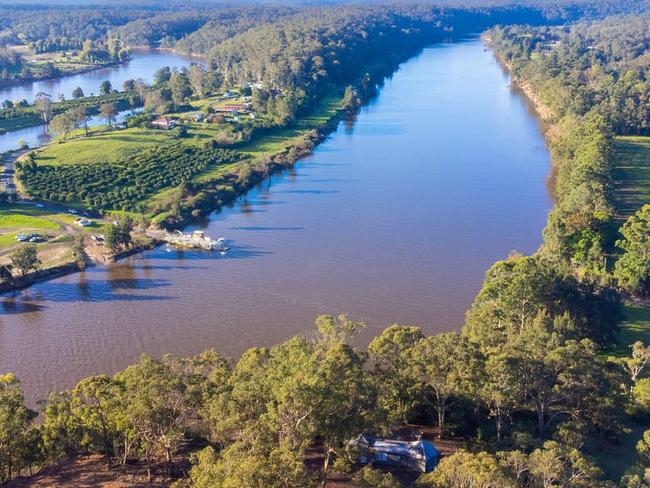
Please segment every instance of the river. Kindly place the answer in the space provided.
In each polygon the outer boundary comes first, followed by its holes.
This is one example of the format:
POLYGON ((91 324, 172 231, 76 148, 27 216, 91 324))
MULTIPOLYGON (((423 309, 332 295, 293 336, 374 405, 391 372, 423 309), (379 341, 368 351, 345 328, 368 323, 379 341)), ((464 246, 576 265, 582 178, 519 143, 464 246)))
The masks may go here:
POLYGON ((22 380, 29 399, 42 398, 49 389, 69 387, 82 377, 98 373, 112 373, 135 361, 140 353, 189 355, 213 347, 233 358, 251 346, 270 345, 313 328, 313 319, 320 313, 345 313, 368 324, 359 341, 365 343, 389 323, 418 324, 427 333, 458 330, 489 266, 514 250, 530 253, 539 246, 545 219, 552 204, 546 186, 550 158, 537 122, 524 100, 510 89, 508 77, 478 40, 431 46, 403 64, 353 121, 342 122, 330 138, 289 172, 278 174, 202 225, 211 237, 225 236, 234 247, 226 256, 159 248, 106 267, 99 267, 40 284, 21 292, 0 298, 0 371, 14 371, 22 380))
MULTIPOLYGON (((124 82, 130 79, 142 79, 148 83, 153 81, 155 70, 165 66, 180 68, 187 67, 198 59, 166 51, 136 51, 131 52, 131 59, 125 63, 70 76, 22 84, 0 89, 0 100, 7 100, 18 101, 25 99, 31 102, 39 92, 50 94, 53 100, 58 100, 61 95, 69 99, 72 95, 72 91, 80 86, 86 96, 99 93, 99 85, 106 80, 110 81, 113 88, 121 90, 124 82)), ((36 147, 49 142, 49 135, 45 126, 36 126, 0 134, 0 152, 17 148, 19 141, 23 141, 31 147, 36 147)), ((93 117, 89 125, 93 126, 106 123, 98 117, 93 117)))

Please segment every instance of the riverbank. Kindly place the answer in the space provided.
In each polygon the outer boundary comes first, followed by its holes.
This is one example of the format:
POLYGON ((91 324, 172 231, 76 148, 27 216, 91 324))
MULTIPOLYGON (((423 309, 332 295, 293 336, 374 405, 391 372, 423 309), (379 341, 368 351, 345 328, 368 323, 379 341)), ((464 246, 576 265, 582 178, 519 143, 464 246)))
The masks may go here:
MULTIPOLYGON (((255 157, 243 163, 230 165, 227 169, 218 168, 215 172, 209 171, 200 175, 193 183, 193 191, 185 197, 190 200, 199 192, 207 192, 215 195, 212 206, 202 208, 202 215, 217 210, 230 203, 271 174, 291 167, 297 160, 310 154, 313 148, 335 129, 342 116, 350 111, 350 107, 343 107, 337 102, 332 102, 338 97, 329 97, 317 108, 311 116, 303 118, 297 128, 285 128, 270 136, 262 136, 241 150, 255 157), (273 139, 273 144, 268 144, 268 139, 273 139)), ((39 271, 5 285, 0 292, 5 292, 25 288, 35 283, 79 271, 78 267, 70 256, 69 261, 57 264, 45 270, 39 271)), ((138 245, 117 256, 107 255, 105 248, 100 248, 91 240, 87 252, 93 264, 104 265, 151 248, 161 243, 150 240, 138 245)), ((164 213, 153 219, 154 227, 159 227, 162 222, 166 228, 181 228, 189 224, 197 217, 196 213, 189 213, 189 217, 178 219, 172 224, 167 220, 167 215, 164 213)), ((20 232, 16 230, 7 239, 20 232)), ((66 210, 64 205, 61 210, 66 210)))
MULTIPOLYGON (((27 83, 34 83, 53 80, 86 73, 98 70, 117 66, 128 62, 128 58, 127 60, 101 64, 83 64, 76 67, 69 68, 57 66, 57 63, 53 63, 59 72, 53 75, 36 77, 25 79, 26 78, 7 80, 0 80, 0 89, 10 88, 27 83)), ((71 63, 66 63, 66 66, 70 66, 71 63)))

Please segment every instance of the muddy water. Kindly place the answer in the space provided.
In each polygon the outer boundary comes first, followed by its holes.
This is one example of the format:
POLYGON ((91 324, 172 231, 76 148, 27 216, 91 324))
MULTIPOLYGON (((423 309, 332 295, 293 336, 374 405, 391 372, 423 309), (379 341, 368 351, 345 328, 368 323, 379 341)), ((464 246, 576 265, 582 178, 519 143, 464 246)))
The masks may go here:
POLYGON ((96 373, 111 373, 136 360, 140 352, 189 355, 213 346, 231 357, 254 345, 269 345, 310 329, 317 313, 346 313, 367 323, 362 342, 393 322, 420 325, 427 333, 458 329, 487 269, 496 260, 506 257, 512 250, 531 252, 541 243, 541 232, 551 204, 545 185, 550 159, 537 123, 518 94, 511 92, 508 78, 478 40, 431 47, 402 65, 354 122, 341 123, 336 132, 290 172, 275 176, 205 223, 207 234, 229 238, 234 248, 226 256, 159 248, 105 268, 97 268, 44 283, 0 300, 0 371, 14 371, 22 380, 31 399, 43 396, 49 389, 68 387, 81 377, 96 373))

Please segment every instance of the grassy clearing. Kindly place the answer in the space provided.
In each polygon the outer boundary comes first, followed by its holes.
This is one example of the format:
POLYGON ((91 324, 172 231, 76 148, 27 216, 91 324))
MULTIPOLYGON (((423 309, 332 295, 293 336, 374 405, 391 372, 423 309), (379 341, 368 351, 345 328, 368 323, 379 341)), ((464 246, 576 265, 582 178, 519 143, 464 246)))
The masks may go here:
POLYGON ((17 244, 15 237, 21 233, 36 232, 45 233, 49 235, 57 236, 62 235, 63 229, 69 226, 75 226, 75 216, 68 214, 55 212, 29 205, 23 205, 14 204, 0 206, 0 253, 8 248, 14 248, 17 244))
POLYGON ((650 202, 650 137, 618 137, 615 143, 615 167, 613 173, 615 184, 615 203, 619 214, 623 219, 635 212, 645 203, 650 202))
POLYGON ((42 120, 36 115, 26 116, 16 117, 5 119, 0 119, 0 133, 8 131, 13 131, 31 127, 37 126, 42 124, 42 120))
POLYGON ((297 120, 293 126, 288 128, 279 129, 263 136, 242 147, 240 150, 254 157, 270 155, 282 151, 311 129, 321 127, 329 121, 337 112, 341 107, 341 98, 335 95, 331 95, 323 99, 318 106, 312 113, 297 120))
POLYGON ((640 340, 646 344, 650 344, 650 307, 645 306, 635 303, 627 303, 624 308, 624 318, 623 325, 618 338, 618 343, 607 352, 610 357, 618 358, 629 357, 631 350, 630 348, 633 343, 640 340))
POLYGON ((53 143, 38 151, 36 159, 37 164, 54 165, 85 164, 112 163, 117 162, 149 146, 159 145, 169 143, 171 139, 170 135, 163 131, 156 131, 137 128, 111 131, 94 132, 88 137, 81 137, 61 143, 53 143))

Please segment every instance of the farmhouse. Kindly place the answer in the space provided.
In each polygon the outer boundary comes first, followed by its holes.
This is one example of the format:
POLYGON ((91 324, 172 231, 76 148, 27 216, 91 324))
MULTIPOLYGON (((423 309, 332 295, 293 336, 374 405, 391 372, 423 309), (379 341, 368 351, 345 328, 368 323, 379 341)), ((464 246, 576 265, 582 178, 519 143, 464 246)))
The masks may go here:
POLYGON ((226 104, 222 107, 215 107, 215 111, 218 112, 227 113, 244 112, 248 111, 252 109, 252 105, 249 103, 234 103, 230 104, 226 104))
POLYGON ((440 453, 431 442, 426 440, 406 441, 387 439, 376 437, 367 434, 363 434, 349 442, 350 446, 358 448, 359 452, 359 462, 362 464, 375 463, 373 464, 398 466, 425 473, 433 470, 437 464, 440 457, 440 453))
POLYGON ((167 130, 172 129, 177 126, 176 125, 176 121, 172 119, 163 117, 160 117, 151 123, 155 128, 167 130))

